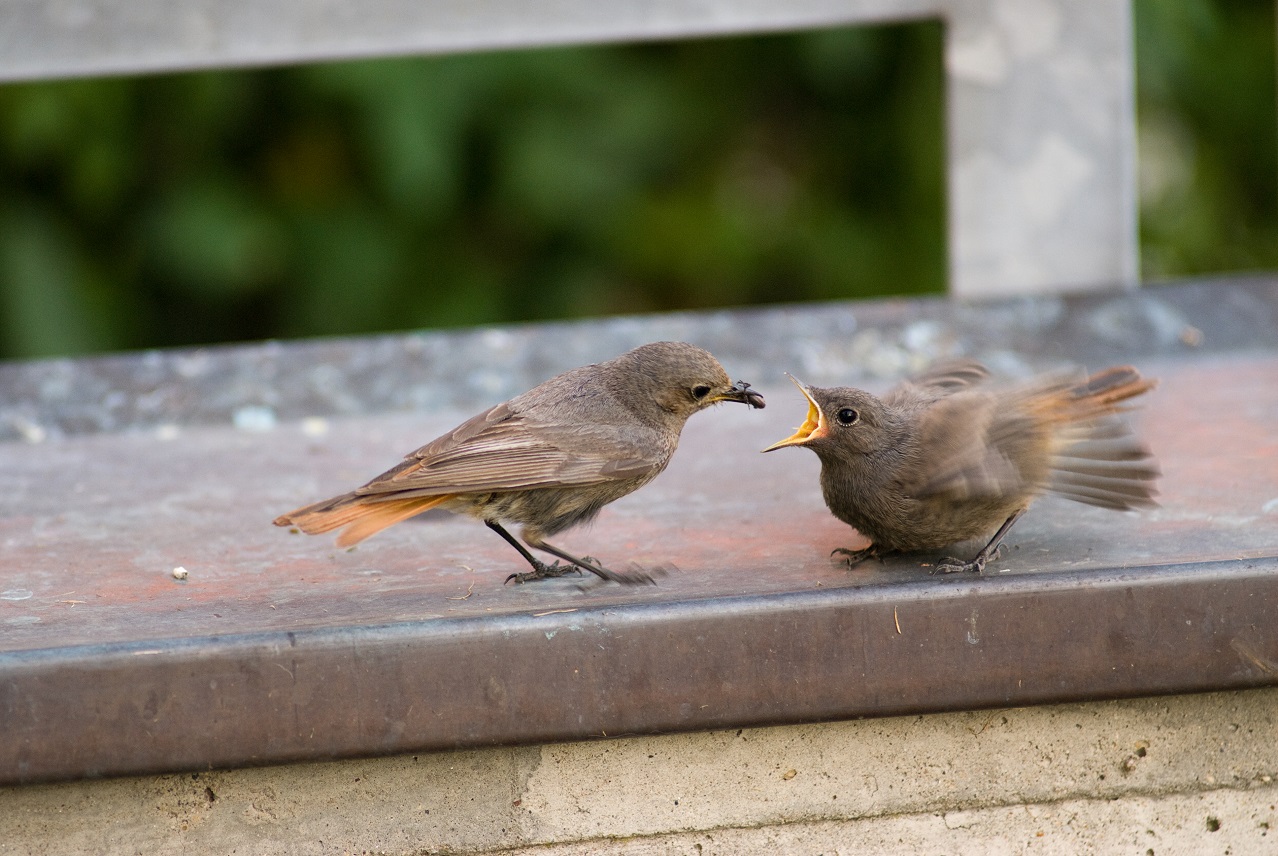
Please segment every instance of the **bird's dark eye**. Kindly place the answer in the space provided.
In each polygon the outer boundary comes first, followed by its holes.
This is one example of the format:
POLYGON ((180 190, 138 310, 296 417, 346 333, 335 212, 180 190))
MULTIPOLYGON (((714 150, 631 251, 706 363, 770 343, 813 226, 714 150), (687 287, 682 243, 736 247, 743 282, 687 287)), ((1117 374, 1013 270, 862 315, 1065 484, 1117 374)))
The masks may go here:
POLYGON ((859 414, 857 410, 850 408, 842 408, 836 414, 836 419, 840 425, 847 426, 855 424, 859 419, 859 414))
POLYGON ((693 387, 691 391, 694 398, 700 400, 706 397, 711 392, 711 388, 706 385, 698 385, 693 387))

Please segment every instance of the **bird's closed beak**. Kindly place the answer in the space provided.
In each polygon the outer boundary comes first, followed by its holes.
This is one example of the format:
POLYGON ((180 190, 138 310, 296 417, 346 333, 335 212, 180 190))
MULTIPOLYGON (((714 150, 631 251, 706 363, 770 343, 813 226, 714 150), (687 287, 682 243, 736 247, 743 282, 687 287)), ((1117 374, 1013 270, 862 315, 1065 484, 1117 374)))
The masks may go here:
POLYGON ((765 406, 765 401, 762 395, 753 389, 749 383, 742 381, 737 381, 729 390, 716 396, 713 402, 724 401, 732 401, 746 404, 752 408, 762 410, 765 406))
POLYGON ((804 422, 793 435, 773 444, 762 451, 767 452, 789 446, 800 446, 805 445, 813 439, 826 435, 826 427, 823 413, 810 392, 808 387, 796 378, 787 374, 804 395, 808 403, 808 412, 804 422))

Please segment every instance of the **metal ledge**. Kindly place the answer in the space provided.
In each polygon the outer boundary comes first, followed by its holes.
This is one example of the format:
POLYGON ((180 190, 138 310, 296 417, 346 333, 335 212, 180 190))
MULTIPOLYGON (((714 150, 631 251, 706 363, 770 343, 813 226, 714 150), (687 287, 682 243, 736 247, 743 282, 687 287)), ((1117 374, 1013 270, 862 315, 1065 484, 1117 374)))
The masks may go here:
POLYGON ((161 644, 131 643, 4 655, 7 737, 0 749, 0 766, 9 781, 239 766, 247 764, 758 725, 1260 686, 1275 683, 1274 604, 1278 603, 1278 560, 1267 559, 955 581, 929 578, 836 590, 502 616, 183 640, 161 644))
POLYGON ((0 782, 11 783, 598 736, 1278 685, 1278 323, 1278 281, 1253 279, 1150 288, 1137 294, 966 306, 943 300, 845 304, 331 342, 232 348, 2 367, 0 384, 23 441, 0 444, 6 490, 0 498, 0 722, 0 782), (847 571, 827 559, 830 548, 855 544, 855 535, 823 509, 812 454, 755 454, 802 418, 803 404, 779 375, 784 367, 814 382, 849 381, 882 388, 890 377, 943 353, 970 353, 1014 374, 1068 360, 1095 366, 1130 359, 1163 382, 1138 418, 1164 466, 1162 508, 1138 515, 1115 514, 1045 499, 1015 528, 1010 553, 984 578, 932 578, 907 558, 847 571), (480 407, 555 371, 654 338, 687 338, 715 349, 733 375, 755 382, 770 396, 765 412, 725 407, 692 419, 671 468, 649 487, 607 508, 594 528, 566 532, 563 544, 617 563, 674 564, 657 588, 578 590, 572 579, 502 587, 518 557, 474 521, 444 516, 394 528, 350 552, 269 526, 275 512, 363 480, 480 407), (395 406, 360 414, 359 392, 383 404, 390 386, 414 392, 395 406), (117 421, 65 420, 72 407, 83 417, 108 409, 117 421), (353 390, 352 396, 299 394, 298 389, 353 390))

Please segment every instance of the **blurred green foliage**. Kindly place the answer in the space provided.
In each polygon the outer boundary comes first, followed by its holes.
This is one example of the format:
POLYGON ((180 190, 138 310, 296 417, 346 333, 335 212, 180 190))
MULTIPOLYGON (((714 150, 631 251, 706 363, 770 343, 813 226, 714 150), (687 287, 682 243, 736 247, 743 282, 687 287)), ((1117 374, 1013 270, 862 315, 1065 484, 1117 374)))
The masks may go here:
POLYGON ((1139 129, 1142 274, 1147 279, 1249 269, 1278 269, 1278 66, 1275 61, 1275 4, 1266 0, 1180 0, 1174 3, 1140 0, 1135 5, 1139 129))
MULTIPOLYGON (((0 356, 20 357, 261 338, 362 332, 784 301, 941 291, 945 280, 941 24, 921 23, 773 36, 338 63, 301 67, 0 86, 0 356)), ((1145 274, 1159 276, 1278 265, 1278 145, 1275 141, 1273 6, 1264 2, 1136 2, 1145 274)))
POLYGON ((782 36, 339 63, 293 68, 0 86, 0 318, 5 356, 57 354, 104 349, 554 318, 943 288, 943 138, 939 23, 782 36))

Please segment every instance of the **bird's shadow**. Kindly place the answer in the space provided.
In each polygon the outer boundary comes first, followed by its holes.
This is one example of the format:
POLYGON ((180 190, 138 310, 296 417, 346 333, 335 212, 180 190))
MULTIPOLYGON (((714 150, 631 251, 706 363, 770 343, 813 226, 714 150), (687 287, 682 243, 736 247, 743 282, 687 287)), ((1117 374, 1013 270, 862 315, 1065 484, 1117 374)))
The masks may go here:
POLYGON ((436 522, 446 520, 455 520, 457 515, 454 513, 441 508, 434 508, 421 513, 404 522, 416 524, 421 523, 436 522))

